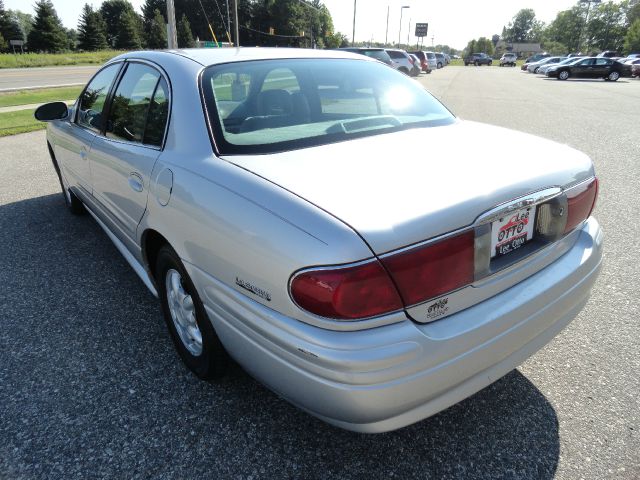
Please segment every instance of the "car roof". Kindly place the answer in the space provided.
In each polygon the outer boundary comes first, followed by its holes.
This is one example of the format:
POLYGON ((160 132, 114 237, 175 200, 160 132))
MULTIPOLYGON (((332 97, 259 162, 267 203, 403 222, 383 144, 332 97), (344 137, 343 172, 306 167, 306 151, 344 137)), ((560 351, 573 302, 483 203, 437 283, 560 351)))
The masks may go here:
POLYGON ((344 58, 375 61, 345 50, 324 50, 292 48, 239 47, 241 48, 224 47, 222 48, 203 48, 168 50, 144 51, 135 51, 126 53, 114 58, 113 61, 129 58, 146 59, 144 58, 155 59, 160 55, 186 58, 205 66, 232 62, 258 60, 271 59, 304 58, 344 58))

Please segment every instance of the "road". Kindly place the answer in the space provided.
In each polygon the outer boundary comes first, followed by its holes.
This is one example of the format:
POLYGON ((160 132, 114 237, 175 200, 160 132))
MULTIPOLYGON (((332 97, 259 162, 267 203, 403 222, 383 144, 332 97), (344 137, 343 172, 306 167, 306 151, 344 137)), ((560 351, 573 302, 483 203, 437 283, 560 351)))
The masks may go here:
POLYGON ((32 68, 0 69, 0 92, 32 88, 78 85, 84 85, 97 70, 100 66, 94 65, 92 66, 68 66, 52 67, 32 68))
MULTIPOLYGON (((606 233, 606 262, 588 305, 567 329, 519 368, 472 397, 431 418, 398 431, 374 436, 350 433, 324 424, 288 404, 236 368, 226 380, 212 384, 197 381, 181 364, 172 347, 157 304, 91 217, 73 217, 65 211, 41 132, 0 139, 0 286, 0 478, 317 478, 338 479, 413 478, 640 479, 640 360, 639 353, 640 230, 636 221, 640 206, 640 147, 637 124, 640 107, 640 81, 626 80, 611 84, 600 81, 547 81, 512 69, 449 67, 419 79, 461 117, 515 128, 579 147, 593 158, 602 184, 596 213, 606 233)), ((478 147, 477 162, 500 146, 500 138, 487 138, 487 145, 478 147)), ((525 168, 514 151, 512 168, 525 168)), ((535 147, 534 139, 522 149, 535 147)))

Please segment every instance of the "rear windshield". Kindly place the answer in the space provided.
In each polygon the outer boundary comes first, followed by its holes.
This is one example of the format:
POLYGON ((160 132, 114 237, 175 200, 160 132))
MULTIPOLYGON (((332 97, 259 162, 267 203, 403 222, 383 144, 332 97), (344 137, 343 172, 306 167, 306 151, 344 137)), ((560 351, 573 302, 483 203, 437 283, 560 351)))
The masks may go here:
POLYGON ((221 154, 273 153, 406 129, 450 124, 455 121, 453 115, 417 83, 405 75, 377 62, 351 59, 279 59, 228 63, 206 68, 202 76, 202 89, 216 144, 221 154))
POLYGON ((389 55, 386 51, 382 50, 361 50, 361 51, 357 53, 361 53, 367 56, 378 60, 383 62, 384 63, 389 64, 391 63, 391 59, 389 55))
POLYGON ((426 54, 428 59, 435 59, 436 57, 435 53, 430 52, 426 52, 428 53, 426 54))

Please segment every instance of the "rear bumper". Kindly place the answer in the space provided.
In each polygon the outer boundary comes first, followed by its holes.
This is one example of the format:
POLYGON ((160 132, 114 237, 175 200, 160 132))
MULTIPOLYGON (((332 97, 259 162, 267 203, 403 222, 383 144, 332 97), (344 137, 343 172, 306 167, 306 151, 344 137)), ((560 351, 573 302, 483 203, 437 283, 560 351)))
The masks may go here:
POLYGON ((591 218, 576 235, 576 242, 568 252, 552 264, 509 289, 470 308, 430 324, 418 325, 407 319, 395 324, 363 331, 339 332, 320 329, 283 316, 226 287, 193 266, 187 266, 201 293, 208 313, 217 333, 230 354, 250 373, 270 388, 301 408, 330 423, 350 430, 373 433, 397 429, 430 416, 464 399, 506 374, 551 340, 574 318, 586 303, 601 266, 602 256, 602 233, 596 220, 591 218))

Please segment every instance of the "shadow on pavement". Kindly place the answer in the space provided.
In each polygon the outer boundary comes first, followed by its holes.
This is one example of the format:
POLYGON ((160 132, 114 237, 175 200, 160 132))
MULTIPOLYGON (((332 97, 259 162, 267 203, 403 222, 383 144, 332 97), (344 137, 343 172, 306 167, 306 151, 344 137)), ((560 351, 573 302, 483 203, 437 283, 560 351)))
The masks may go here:
POLYGON ((229 377, 215 384, 200 382, 183 367, 171 346, 157 303, 90 216, 74 217, 66 211, 60 195, 51 195, 0 206, 0 282, 3 286, 0 305, 0 477, 23 478, 61 477, 272 478, 553 478, 559 461, 559 439, 557 414, 541 392, 517 370, 472 397, 431 418, 398 431, 377 435, 356 434, 331 427, 281 400, 236 367, 229 377))

